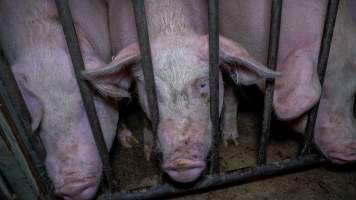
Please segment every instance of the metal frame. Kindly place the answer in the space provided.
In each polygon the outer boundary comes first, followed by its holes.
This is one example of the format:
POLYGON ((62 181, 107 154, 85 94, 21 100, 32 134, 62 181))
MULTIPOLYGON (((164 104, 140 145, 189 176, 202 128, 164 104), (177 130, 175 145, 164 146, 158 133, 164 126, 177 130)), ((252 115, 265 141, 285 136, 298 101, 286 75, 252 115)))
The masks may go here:
POLYGON ((16 194, 18 198, 25 199, 31 199, 35 198, 44 199, 51 199, 54 197, 53 192, 53 187, 48 177, 43 163, 44 153, 44 149, 37 134, 32 133, 30 124, 31 120, 30 116, 9 66, 4 60, 1 54, 0 59, 0 67, 1 71, 0 76, 0 157, 0 168, 4 176, 4 180, 11 184, 12 188, 11 188, 16 194))
MULTIPOLYGON (((271 118, 274 89, 274 79, 267 79, 266 84, 264 104, 263 118, 262 125, 260 141, 258 152, 258 157, 257 162, 259 165, 266 164, 267 160, 266 154, 268 141, 270 133, 271 118)), ((276 70, 277 60, 278 55, 279 39, 280 29, 282 10, 282 0, 272 0, 271 11, 270 32, 269 39, 269 43, 268 56, 267 67, 273 70, 276 70)))
MULTIPOLYGON (((80 71, 85 69, 68 3, 68 0, 55 0, 69 50, 78 84, 94 137, 103 165, 106 182, 105 186, 108 192, 98 197, 100 199, 147 199, 173 195, 190 193, 194 191, 202 191, 226 185, 238 184, 257 179, 286 173, 308 167, 312 167, 329 162, 318 154, 309 154, 312 144, 313 134, 319 103, 313 107, 309 113, 304 143, 300 156, 279 162, 267 163, 266 153, 269 137, 274 85, 274 81, 269 79, 266 82, 266 92, 261 135, 258 153, 258 165, 256 166, 219 174, 219 156, 217 148, 220 142, 219 121, 219 101, 218 97, 219 91, 218 78, 219 51, 218 0, 208 0, 209 49, 210 63, 209 71, 210 93, 210 113, 213 126, 213 143, 210 158, 210 175, 203 176, 192 188, 176 188, 167 183, 139 191, 112 193, 112 187, 116 184, 109 160, 109 156, 95 108, 91 92, 86 82, 81 79, 80 71)), ((133 4, 144 75, 153 130, 156 134, 159 116, 150 48, 144 4, 144 0, 133 0, 133 4)), ((10 70, 8 67, 4 67, 11 76, 0 76, 0 85, 16 91, 12 98, 4 104, 6 109, 18 108, 11 111, 6 120, 10 121, 15 118, 15 127, 20 128, 20 132, 30 132, 28 128, 30 121, 29 115, 10 70)), ((323 33, 318 61, 318 73, 321 85, 323 85, 335 22, 339 4, 339 0, 329 0, 324 25, 323 33)), ((43 165, 37 157, 39 152, 38 141, 34 140, 36 145, 32 145, 22 134, 21 140, 17 140, 21 146, 20 150, 30 149, 30 154, 26 156, 26 162, 30 168, 35 181, 33 184, 38 187, 38 191, 43 198, 53 199, 48 182, 43 175, 43 165), (36 168, 30 166, 41 166, 36 168), (20 143, 24 140, 25 144, 20 143)), ((282 0, 272 0, 271 20, 268 56, 268 67, 272 69, 276 68, 282 7, 282 0)), ((1 100, 8 94, 0 93, 1 100)))
POLYGON ((110 191, 116 183, 113 177, 114 177, 110 162, 109 156, 109 152, 106 146, 101 127, 96 111, 92 93, 90 88, 88 84, 81 78, 81 71, 85 69, 83 59, 81 54, 79 42, 76 33, 71 13, 69 6, 68 0, 55 0, 58 12, 59 17, 62 24, 63 29, 68 48, 71 58, 77 82, 81 95, 86 112, 95 142, 103 165, 103 169, 106 180, 107 188, 110 191))

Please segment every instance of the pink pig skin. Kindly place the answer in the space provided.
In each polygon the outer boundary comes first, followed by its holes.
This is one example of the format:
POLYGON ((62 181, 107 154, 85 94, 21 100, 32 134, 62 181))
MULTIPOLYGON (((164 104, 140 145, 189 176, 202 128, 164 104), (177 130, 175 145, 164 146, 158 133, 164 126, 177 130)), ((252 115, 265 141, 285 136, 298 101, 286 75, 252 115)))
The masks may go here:
MULTIPOLYGON (((101 179, 102 166, 91 131, 74 75, 70 58, 61 25, 58 18, 55 3, 51 0, 0 0, 0 42, 23 93, 25 101, 31 112, 34 131, 39 132, 47 153, 45 161, 46 169, 55 187, 55 193, 60 197, 67 200, 72 199, 90 199, 94 197, 101 179)), ((107 16, 107 10, 104 3, 99 0, 82 1, 78 0, 71 0, 70 5, 82 51, 86 68, 93 69, 104 66, 111 60, 107 16)), ((116 126, 118 115, 114 104, 95 96, 95 104, 107 146, 110 149, 116 133, 116 126)))

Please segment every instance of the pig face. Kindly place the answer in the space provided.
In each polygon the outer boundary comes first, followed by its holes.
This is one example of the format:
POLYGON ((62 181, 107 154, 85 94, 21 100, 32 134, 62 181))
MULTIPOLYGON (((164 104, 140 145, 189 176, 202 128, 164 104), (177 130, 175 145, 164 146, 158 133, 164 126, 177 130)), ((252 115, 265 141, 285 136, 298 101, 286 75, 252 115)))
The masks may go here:
MULTIPOLYGON (((160 116, 160 121, 157 132, 159 149, 163 154, 163 169, 175 180, 181 182, 188 182, 196 179, 205 168, 205 159, 208 153, 212 138, 209 108, 209 69, 207 60, 196 54, 199 52, 199 47, 194 47, 193 41, 182 38, 173 38, 158 42, 153 41, 152 50, 152 55, 159 55, 157 56, 152 56, 155 76, 155 81, 157 89, 157 98, 160 116)), ((142 106, 147 115, 150 116, 143 79, 141 71, 134 75, 137 83, 140 100, 142 106)))
MULTIPOLYGON (((93 138, 88 120, 78 91, 71 84, 58 86, 47 93, 38 93, 37 88, 32 87, 33 80, 29 77, 15 73, 16 77, 26 104, 31 114, 32 122, 32 129, 40 134, 42 140, 46 151, 45 165, 49 176, 53 183, 55 188, 55 194, 64 199, 91 199, 95 194, 101 181, 102 166, 100 158, 93 138)), ((107 104, 108 103, 98 97, 95 101, 97 112, 103 127, 103 132, 108 146, 111 146, 115 132, 117 116, 115 109, 107 104)), ((75 84, 75 79, 65 82, 75 84)))
MULTIPOLYGON (((191 182, 198 178, 206 166, 206 158, 212 142, 212 136, 209 106, 209 72, 208 41, 206 36, 163 36, 156 40, 151 40, 152 57, 160 119, 158 126, 158 149, 163 153, 163 161, 162 168, 170 177, 179 182, 191 182)), ((141 106, 146 114, 150 117, 144 79, 139 61, 139 52, 137 44, 132 44, 120 52, 109 67, 98 70, 87 71, 82 74, 94 83, 101 93, 111 96, 121 96, 123 87, 119 84, 123 83, 122 74, 120 74, 125 68, 130 67, 132 79, 136 82, 141 106), (110 81, 106 80, 105 86, 102 79, 109 76, 110 81), (113 73, 117 73, 117 79, 113 78, 113 73)), ((234 78, 244 84, 250 84, 262 77, 275 77, 277 73, 269 70, 251 58, 247 52, 237 44, 220 36, 220 45, 221 69, 224 70, 234 78)), ((221 112, 223 98, 223 81, 219 72, 219 99, 221 112)))

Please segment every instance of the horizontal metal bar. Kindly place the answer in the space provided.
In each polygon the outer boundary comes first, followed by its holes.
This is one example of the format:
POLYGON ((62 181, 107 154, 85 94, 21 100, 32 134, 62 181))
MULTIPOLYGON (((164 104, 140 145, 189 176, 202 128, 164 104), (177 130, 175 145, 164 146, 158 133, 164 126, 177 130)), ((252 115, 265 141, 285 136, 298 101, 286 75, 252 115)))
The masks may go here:
POLYGON ((212 125, 212 136, 213 138, 210 156, 210 173, 219 173, 219 155, 218 148, 220 141, 219 118, 219 38, 218 15, 219 4, 218 0, 209 0, 208 5, 208 21, 209 43, 209 77, 210 99, 210 114, 212 125))
MULTIPOLYGON (((244 168, 234 171, 225 173, 221 175, 212 175, 203 177, 201 181, 197 183, 194 187, 187 189, 180 189, 172 186, 168 184, 161 185, 154 187, 148 189, 141 192, 136 192, 132 191, 116 193, 112 194, 110 197, 112 200, 130 200, 151 199, 155 199, 162 198, 174 195, 178 195, 187 194, 197 191, 204 191, 210 189, 215 189, 218 187, 226 185, 231 184, 235 185, 255 180, 288 173, 304 168, 316 166, 329 162, 324 158, 323 158, 318 155, 312 154, 313 155, 302 156, 291 159, 289 159, 279 162, 274 162, 266 165, 262 165, 255 167, 244 168)), ((109 197, 104 195, 98 197, 99 200, 108 199, 109 197)))
MULTIPOLYGON (((338 10, 339 0, 329 0, 324 24, 323 34, 319 54, 317 68, 319 78, 322 89, 323 87, 324 79, 327 67, 328 60, 334 28, 338 10)), ((305 134, 304 144, 301 151, 301 155, 309 154, 311 144, 313 140, 314 131, 320 100, 316 104, 310 111, 308 116, 307 123, 304 136, 305 134)))
MULTIPOLYGON (((264 105, 263 117, 261 133, 259 146, 257 164, 265 164, 267 161, 267 157, 266 152, 269 139, 270 131, 271 119, 273 98, 274 92, 274 79, 267 79, 266 82, 264 105)), ((275 70, 277 64, 279 41, 280 29, 282 10, 282 0, 272 0, 271 13, 270 30, 269 41, 268 58, 267 65, 269 69, 275 70)))
POLYGON ((99 120, 97 116, 95 105, 93 99, 92 92, 90 88, 86 82, 81 78, 81 71, 85 69, 83 59, 81 54, 79 42, 76 33, 73 21, 68 2, 68 0, 55 0, 60 20, 61 21, 65 37, 71 58, 77 82, 81 95, 86 112, 95 142, 103 165, 103 169, 107 182, 109 190, 111 189, 113 184, 114 184, 113 173, 110 163, 108 150, 106 146, 101 127, 99 120))
POLYGON ((133 5, 138 39, 140 48, 142 69, 144 76, 146 93, 148 102, 152 127, 154 134, 155 142, 156 140, 156 134, 158 125, 159 117, 159 112, 158 108, 156 90, 154 78, 154 74, 152 62, 148 31, 145 9, 144 0, 133 0, 133 5))

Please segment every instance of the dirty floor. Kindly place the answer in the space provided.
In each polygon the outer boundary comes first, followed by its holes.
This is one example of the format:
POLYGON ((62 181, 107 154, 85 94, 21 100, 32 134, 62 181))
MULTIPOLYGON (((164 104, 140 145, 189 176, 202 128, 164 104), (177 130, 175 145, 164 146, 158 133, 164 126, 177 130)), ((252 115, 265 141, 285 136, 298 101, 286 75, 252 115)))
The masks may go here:
MULTIPOLYGON (((305 171, 262 180, 252 182, 204 193, 190 195, 172 198, 178 200, 214 200, 218 199, 231 200, 265 200, 269 199, 278 200, 295 200, 299 199, 308 200, 356 200, 356 165, 346 166, 341 166, 327 165, 327 166, 311 169, 305 171)), ((153 186, 159 183, 161 177, 157 161, 145 161, 142 145, 138 145, 130 149, 125 149, 120 147, 116 144, 112 152, 112 162, 116 177, 120 180, 119 188, 125 190, 134 189, 140 187, 153 186)), ((257 134, 261 123, 260 112, 245 110, 238 113, 238 123, 240 138, 238 146, 221 147, 221 166, 224 171, 255 165, 256 161, 257 134)), ((297 155, 301 138, 286 127, 277 123, 273 129, 273 133, 268 149, 268 161, 276 161, 286 159, 297 155)), ((135 111, 134 114, 130 114, 128 118, 128 126, 131 128, 138 139, 142 141, 142 115, 135 111)))

